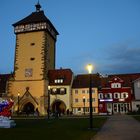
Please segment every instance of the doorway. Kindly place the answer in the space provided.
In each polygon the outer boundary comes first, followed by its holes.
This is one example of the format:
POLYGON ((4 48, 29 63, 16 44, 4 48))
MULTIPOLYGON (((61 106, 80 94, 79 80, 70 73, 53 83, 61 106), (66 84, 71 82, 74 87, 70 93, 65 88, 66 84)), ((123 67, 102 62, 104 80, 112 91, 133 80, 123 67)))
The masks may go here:
POLYGON ((33 114, 34 113, 34 109, 35 109, 33 104, 30 102, 29 102, 25 104, 23 108, 22 112, 28 114, 26 115, 33 114))
POLYGON ((66 106, 64 102, 60 100, 55 100, 53 103, 51 109, 52 107, 52 113, 64 114, 66 110, 66 106))

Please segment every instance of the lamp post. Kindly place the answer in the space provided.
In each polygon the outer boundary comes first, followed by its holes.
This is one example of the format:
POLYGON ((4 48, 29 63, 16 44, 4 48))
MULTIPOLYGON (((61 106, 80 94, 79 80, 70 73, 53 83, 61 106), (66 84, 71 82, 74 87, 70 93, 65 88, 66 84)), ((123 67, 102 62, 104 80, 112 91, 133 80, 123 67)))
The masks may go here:
POLYGON ((48 107, 47 111, 48 115, 48 121, 50 118, 50 86, 48 86, 48 107))
POLYGON ((87 67, 87 68, 89 75, 89 101, 90 115, 89 117, 90 121, 90 129, 94 128, 93 127, 93 123, 92 125, 93 121, 93 117, 92 112, 93 112, 92 105, 92 74, 91 76, 93 68, 92 64, 88 64, 87 67))
POLYGON ((83 110, 85 116, 85 96, 83 96, 83 106, 84 104, 83 110))
POLYGON ((19 102, 20 94, 18 92, 18 108, 17 112, 19 115, 19 102))

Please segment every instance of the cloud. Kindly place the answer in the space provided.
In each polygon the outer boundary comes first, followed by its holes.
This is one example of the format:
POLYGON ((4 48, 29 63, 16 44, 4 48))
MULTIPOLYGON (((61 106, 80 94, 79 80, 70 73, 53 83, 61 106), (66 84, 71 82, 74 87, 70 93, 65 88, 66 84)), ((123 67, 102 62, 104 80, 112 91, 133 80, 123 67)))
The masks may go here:
POLYGON ((104 64, 99 68, 101 69, 103 73, 139 73, 140 71, 140 44, 136 42, 132 41, 128 41, 128 42, 112 45, 107 48, 109 49, 106 49, 106 53, 104 57, 102 63, 104 64))

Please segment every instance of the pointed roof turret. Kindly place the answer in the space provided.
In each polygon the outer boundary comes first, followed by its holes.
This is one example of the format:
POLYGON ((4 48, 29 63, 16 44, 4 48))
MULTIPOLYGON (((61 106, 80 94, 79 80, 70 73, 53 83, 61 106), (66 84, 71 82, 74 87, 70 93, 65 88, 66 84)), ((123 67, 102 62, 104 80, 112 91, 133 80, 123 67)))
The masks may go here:
POLYGON ((39 2, 38 0, 38 2, 35 6, 36 8, 36 12, 39 12, 41 8, 41 6, 39 2))
POLYGON ((57 37, 55 36, 59 34, 51 22, 45 15, 43 10, 40 10, 41 6, 39 3, 39 0, 38 3, 34 6, 36 6, 36 11, 31 13, 31 14, 19 21, 13 24, 15 33, 29 32, 34 31, 42 30, 50 32, 51 35, 55 38, 57 37))

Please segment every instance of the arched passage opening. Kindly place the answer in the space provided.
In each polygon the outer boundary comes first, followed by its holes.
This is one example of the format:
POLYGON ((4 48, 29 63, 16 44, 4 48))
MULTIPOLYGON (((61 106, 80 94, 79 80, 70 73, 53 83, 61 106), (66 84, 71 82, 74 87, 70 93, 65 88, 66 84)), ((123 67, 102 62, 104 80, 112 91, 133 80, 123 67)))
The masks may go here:
POLYGON ((33 114, 34 113, 34 109, 35 109, 34 105, 30 102, 26 103, 23 107, 22 112, 28 114, 26 115, 33 114))
POLYGON ((64 114, 66 110, 66 106, 64 102, 60 100, 55 100, 52 105, 51 107, 52 109, 52 113, 55 113, 64 114))

